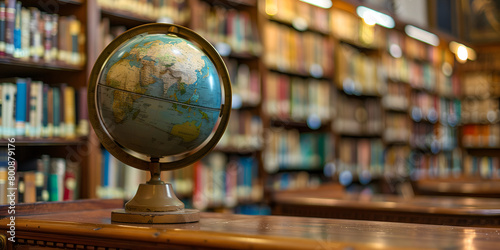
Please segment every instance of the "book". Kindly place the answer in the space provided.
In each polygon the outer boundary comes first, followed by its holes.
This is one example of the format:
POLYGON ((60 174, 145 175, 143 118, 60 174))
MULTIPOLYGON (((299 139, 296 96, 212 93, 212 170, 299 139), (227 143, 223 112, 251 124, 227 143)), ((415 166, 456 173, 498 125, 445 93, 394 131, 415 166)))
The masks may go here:
POLYGON ((0 56, 4 56, 5 54, 6 40, 5 36, 6 28, 6 7, 4 1, 0 2, 0 56))
POLYGON ((13 56, 14 52, 14 37, 15 19, 16 5, 16 1, 14 0, 8 0, 6 1, 5 18, 5 54, 8 56, 13 56))
POLYGON ((20 58, 22 57, 21 36, 21 14, 22 5, 20 1, 16 1, 15 7, 15 11, 13 36, 13 43, 14 47, 13 56, 15 58, 20 58))
POLYGON ((10 81, 16 84, 15 109, 15 135, 21 137, 25 136, 26 124, 26 116, 28 112, 27 105, 26 107, 28 95, 27 90, 27 82, 25 78, 15 78, 10 81))
POLYGON ((16 90, 16 86, 12 83, 8 82, 4 82, 2 85, 2 118, 3 136, 4 138, 11 137, 15 136, 15 125, 14 110, 16 90))
POLYGON ((74 88, 70 86, 66 86, 64 89, 64 108, 65 132, 63 133, 66 138, 74 138, 76 135, 76 119, 75 96, 75 90, 74 88))
POLYGON ((50 169, 48 183, 49 197, 49 201, 60 201, 64 200, 64 182, 66 167, 66 161, 62 158, 50 158, 50 169))

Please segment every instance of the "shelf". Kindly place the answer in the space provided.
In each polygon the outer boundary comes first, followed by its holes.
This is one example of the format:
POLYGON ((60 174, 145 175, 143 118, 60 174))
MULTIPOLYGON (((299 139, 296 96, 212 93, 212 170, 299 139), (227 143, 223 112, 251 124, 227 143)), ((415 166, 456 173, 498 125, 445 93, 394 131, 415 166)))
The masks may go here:
POLYGON ((348 45, 355 48, 355 49, 366 52, 376 52, 381 49, 382 48, 380 48, 376 46, 364 45, 359 42, 355 41, 348 40, 344 38, 341 38, 339 39, 340 43, 348 45))
POLYGON ((298 120, 279 118, 271 118, 271 125, 277 127, 292 128, 303 129, 313 131, 321 130, 326 127, 330 126, 331 121, 329 120, 322 121, 320 127, 316 128, 310 128, 306 120, 298 120))
POLYGON ((101 7, 101 13, 103 17, 106 17, 110 19, 111 23, 115 24, 119 24, 127 26, 128 28, 144 24, 156 22, 156 20, 152 18, 136 14, 127 11, 105 8, 106 7, 101 7))
POLYGON ((235 6, 250 7, 256 7, 257 5, 257 0, 204 0, 204 1, 209 3, 221 5, 225 6, 229 6, 234 8, 235 6))
MULTIPOLYGON (((280 69, 273 67, 267 66, 268 69, 272 72, 273 72, 290 75, 293 76, 305 78, 311 78, 323 80, 330 80, 331 76, 323 74, 320 76, 313 76, 312 74, 308 73, 301 72, 293 70, 284 69, 280 69)), ((324 68, 323 71, 324 72, 325 72, 324 68)))
POLYGON ((272 16, 268 16, 268 19, 271 21, 292 27, 292 28, 298 32, 312 32, 320 34, 325 36, 329 36, 330 34, 329 32, 320 30, 315 27, 311 27, 308 23, 304 30, 303 29, 293 24, 294 21, 292 20, 285 20, 277 18, 272 16))
POLYGON ((0 66, 2 69, 2 77, 13 76, 25 76, 28 72, 30 77, 36 74, 45 73, 47 70, 52 71, 68 71, 70 72, 81 71, 85 68, 82 66, 70 65, 62 63, 57 62, 53 62, 47 63, 42 60, 39 62, 35 62, 28 60, 24 60, 13 58, 1 56, 0 59, 0 66), (4 74, 8 73, 8 75, 4 74))
POLYGON ((455 194, 470 195, 474 194, 481 195, 495 195, 500 197, 500 179, 493 180, 483 179, 468 179, 464 178, 462 179, 442 179, 424 180, 420 180, 415 182, 416 187, 420 190, 429 192, 445 194, 455 194))
MULTIPOLYGON (((86 143, 87 141, 86 137, 80 137, 78 138, 71 139, 59 138, 36 138, 32 139, 28 138, 16 138, 15 142, 9 144, 12 144, 16 146, 56 146, 77 145, 81 145, 86 143)), ((7 139, 3 139, 0 143, 0 146, 7 146, 9 143, 5 140, 7 139)))
POLYGON ((262 148, 246 147, 236 148, 238 147, 236 147, 216 146, 214 149, 215 152, 220 152, 230 154, 238 154, 243 155, 254 154, 259 152, 263 149, 262 148))

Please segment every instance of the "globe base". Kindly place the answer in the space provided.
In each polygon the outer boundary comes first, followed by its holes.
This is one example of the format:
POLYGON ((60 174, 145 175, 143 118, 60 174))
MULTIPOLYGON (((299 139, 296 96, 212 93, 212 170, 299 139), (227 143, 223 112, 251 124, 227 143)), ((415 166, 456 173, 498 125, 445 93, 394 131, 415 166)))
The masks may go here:
POLYGON ((193 209, 184 209, 179 211, 165 212, 128 212, 123 209, 112 211, 111 218, 111 222, 131 223, 154 224, 164 224, 183 223, 198 222, 200 219, 200 214, 199 210, 193 209))
POLYGON ((199 221, 199 211, 194 209, 184 209, 184 205, 175 195, 171 184, 161 181, 158 174, 152 174, 153 178, 145 184, 140 184, 136 195, 126 204, 124 209, 113 211, 111 215, 112 222, 141 223, 153 224, 160 223, 186 223, 199 221))

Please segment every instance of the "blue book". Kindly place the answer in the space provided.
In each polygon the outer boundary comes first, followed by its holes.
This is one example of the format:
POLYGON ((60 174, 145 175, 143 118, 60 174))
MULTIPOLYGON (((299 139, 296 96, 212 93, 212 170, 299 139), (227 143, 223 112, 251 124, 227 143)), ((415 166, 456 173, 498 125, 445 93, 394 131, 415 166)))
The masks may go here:
POLYGON ((110 169, 110 165, 109 167, 110 162, 110 158, 111 156, 109 152, 108 151, 104 149, 102 153, 103 154, 102 167, 101 187, 108 187, 109 185, 109 178, 110 172, 109 174, 110 169))
POLYGON ((47 137, 49 136, 49 132, 48 131, 49 127, 48 114, 49 113, 48 106, 48 99, 49 85, 47 84, 43 84, 43 88, 42 90, 43 94, 42 107, 42 136, 47 137))
POLYGON ((15 58, 19 58, 22 56, 21 35, 21 2, 17 0, 15 10, 15 20, 13 37, 14 45, 14 50, 13 55, 15 58))
POLYGON ((61 97, 60 89, 54 86, 53 91, 53 135, 58 138, 61 134, 60 124, 61 122, 60 109, 61 101, 61 97))
POLYGON ((26 117, 27 111, 27 84, 26 79, 20 78, 16 78, 16 83, 17 91, 15 99, 15 135, 18 136, 24 136, 25 134, 26 117))

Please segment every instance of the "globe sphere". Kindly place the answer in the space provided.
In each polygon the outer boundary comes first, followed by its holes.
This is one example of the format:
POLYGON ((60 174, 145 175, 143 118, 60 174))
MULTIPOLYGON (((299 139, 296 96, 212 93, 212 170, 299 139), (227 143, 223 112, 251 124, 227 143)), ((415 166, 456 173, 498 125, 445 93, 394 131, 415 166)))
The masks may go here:
POLYGON ((174 157, 191 154, 209 142, 219 128, 224 130, 227 122, 220 128, 220 118, 223 114, 224 100, 230 92, 230 85, 221 83, 221 79, 228 79, 227 70, 218 56, 218 68, 214 63, 213 47, 206 48, 207 43, 202 46, 175 32, 157 32, 164 29, 185 31, 189 35, 195 34, 173 25, 154 24, 150 26, 136 28, 125 37, 119 37, 102 53, 93 70, 89 90, 89 108, 89 115, 96 117, 90 119, 96 129, 96 133, 105 146, 112 147, 111 153, 118 152, 121 156, 123 151, 130 155, 138 154, 151 158, 174 157), (223 89, 228 85, 229 89, 223 89))

